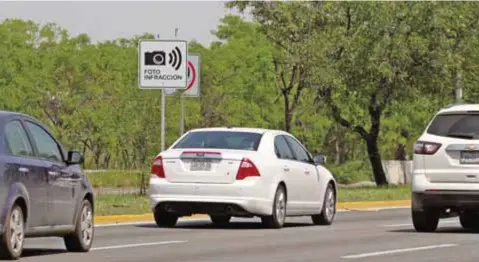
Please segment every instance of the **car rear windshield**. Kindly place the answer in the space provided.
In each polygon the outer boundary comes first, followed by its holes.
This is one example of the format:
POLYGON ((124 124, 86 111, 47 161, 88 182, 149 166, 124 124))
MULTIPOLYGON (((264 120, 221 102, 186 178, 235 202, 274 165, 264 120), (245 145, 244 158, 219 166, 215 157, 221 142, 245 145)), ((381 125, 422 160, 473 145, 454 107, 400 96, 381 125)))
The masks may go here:
POLYGON ((242 150, 246 150, 257 151, 262 135, 261 133, 246 132, 224 131, 196 131, 188 134, 176 144, 173 148, 177 149, 190 148, 200 148, 219 149, 242 150))
POLYGON ((435 117, 427 131, 427 133, 434 135, 448 137, 455 137, 465 139, 479 139, 479 113, 450 113, 448 114, 440 114, 435 117))

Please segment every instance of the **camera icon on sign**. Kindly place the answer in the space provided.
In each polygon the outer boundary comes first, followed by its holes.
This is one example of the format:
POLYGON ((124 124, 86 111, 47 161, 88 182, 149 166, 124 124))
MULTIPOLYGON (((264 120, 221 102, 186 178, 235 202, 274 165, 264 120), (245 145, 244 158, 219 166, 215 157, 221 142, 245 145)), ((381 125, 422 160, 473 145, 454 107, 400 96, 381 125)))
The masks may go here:
POLYGON ((145 65, 159 65, 163 66, 166 65, 166 55, 164 51, 154 51, 150 52, 145 52, 144 56, 145 60, 145 65))

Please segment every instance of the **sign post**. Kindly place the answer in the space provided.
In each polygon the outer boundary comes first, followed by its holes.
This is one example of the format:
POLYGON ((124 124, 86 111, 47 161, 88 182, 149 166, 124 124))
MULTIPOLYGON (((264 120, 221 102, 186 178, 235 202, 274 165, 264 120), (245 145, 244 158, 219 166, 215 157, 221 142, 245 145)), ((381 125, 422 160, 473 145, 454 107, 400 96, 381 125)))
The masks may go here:
MULTIPOLYGON (((200 59, 199 54, 190 53, 188 55, 187 68, 188 66, 187 77, 187 85, 186 89, 182 90, 182 93, 180 97, 181 114, 180 119, 180 137, 184 132, 184 97, 200 97, 200 59)), ((166 95, 174 95, 177 89, 166 89, 166 95)))
POLYGON ((184 90, 187 86, 187 73, 188 75, 187 60, 188 55, 187 48, 187 42, 183 40, 140 40, 139 45, 139 55, 138 59, 139 69, 139 89, 158 89, 162 90, 161 107, 161 152, 165 149, 165 95, 165 90, 184 90))

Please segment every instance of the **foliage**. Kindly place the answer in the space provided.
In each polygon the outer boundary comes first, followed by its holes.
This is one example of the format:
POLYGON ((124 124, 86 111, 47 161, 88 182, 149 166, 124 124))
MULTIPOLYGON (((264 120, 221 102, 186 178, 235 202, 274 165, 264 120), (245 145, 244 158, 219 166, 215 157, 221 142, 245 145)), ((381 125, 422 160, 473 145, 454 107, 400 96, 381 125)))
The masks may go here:
MULTIPOLYGON (((306 144, 312 153, 326 154, 335 173, 344 183, 367 179, 373 176, 378 184, 386 184, 380 161, 384 159, 406 160, 411 158, 412 145, 439 108, 455 101, 454 91, 463 89, 464 101, 475 102, 479 97, 477 67, 479 55, 477 27, 479 14, 478 3, 428 2, 282 2, 232 1, 227 6, 250 11, 255 21, 246 21, 238 16, 226 15, 213 33, 220 39, 207 47, 195 42, 189 42, 189 52, 201 54, 201 98, 185 98, 185 130, 200 127, 223 126, 247 126, 289 130, 306 144)), ((0 22, 0 109, 28 113, 44 122, 68 149, 78 149, 86 154, 86 169, 121 169, 146 170, 160 148, 160 93, 152 90, 139 90, 137 78, 137 44, 139 39, 154 38, 151 34, 94 43, 84 33, 73 37, 63 28, 55 24, 40 25, 32 21, 9 19, 0 22)), ((166 145, 172 144, 179 135, 180 102, 178 95, 167 97, 166 145)))

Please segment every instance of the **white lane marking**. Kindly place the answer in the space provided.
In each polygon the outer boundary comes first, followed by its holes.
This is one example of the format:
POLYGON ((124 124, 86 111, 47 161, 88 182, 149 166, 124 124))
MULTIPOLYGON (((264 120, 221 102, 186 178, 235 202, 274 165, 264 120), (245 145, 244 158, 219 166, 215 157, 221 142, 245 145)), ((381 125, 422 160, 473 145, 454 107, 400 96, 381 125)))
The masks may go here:
MULTIPOLYGON (((140 221, 136 222, 121 222, 117 223, 101 224, 96 224, 95 227, 107 227, 124 226, 143 225, 150 225, 155 224, 154 221, 140 221)), ((197 218, 193 219, 181 219, 177 222, 194 222, 205 221, 209 221, 209 219, 207 218, 197 218)))
POLYGON ((342 256, 341 258, 351 259, 354 258, 360 258, 376 256, 386 255, 390 254, 401 253, 417 251, 434 249, 458 246, 457 244, 444 244, 440 245, 435 245, 418 247, 412 248, 398 249, 382 251, 368 253, 364 253, 352 255, 342 256))
POLYGON ((104 250, 117 249, 134 247, 153 246, 158 245, 177 244, 182 243, 186 243, 189 241, 163 241, 161 242, 152 242, 148 243, 130 244, 121 245, 109 246, 105 246, 101 247, 91 248, 92 251, 104 250))
MULTIPOLYGON (((152 221, 138 221, 136 222, 121 222, 115 223, 101 224, 97 224, 93 226, 95 227, 108 227, 123 226, 144 225, 150 225, 155 223, 152 221)), ((338 209, 337 212, 339 213, 357 211, 379 211, 384 210, 399 209, 410 208, 408 207, 386 207, 382 208, 372 208, 350 209, 338 209)), ((180 218, 179 222, 191 222, 210 221, 210 219, 208 218, 180 218)))
MULTIPOLYGON (((382 225, 382 227, 398 227, 413 226, 413 224, 411 223, 405 223, 401 224, 394 224, 382 225)), ((439 223, 440 224, 452 224, 459 223, 459 222, 456 217, 455 219, 440 220, 439 223)))

